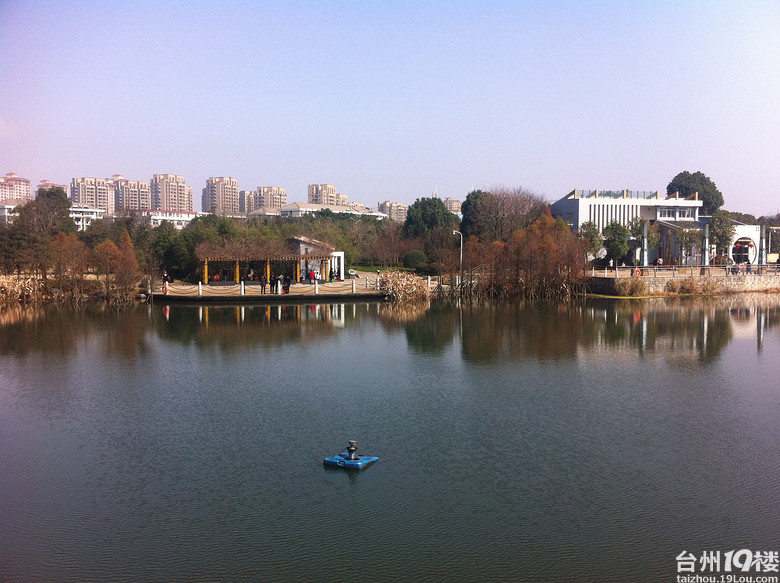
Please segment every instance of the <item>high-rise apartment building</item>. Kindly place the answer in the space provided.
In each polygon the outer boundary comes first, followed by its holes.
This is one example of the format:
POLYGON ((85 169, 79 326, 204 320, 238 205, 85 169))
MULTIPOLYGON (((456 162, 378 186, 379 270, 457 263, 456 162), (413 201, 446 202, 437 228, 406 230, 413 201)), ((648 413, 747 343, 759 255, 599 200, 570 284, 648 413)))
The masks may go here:
POLYGON ((176 211, 193 212, 193 200, 192 187, 187 185, 183 176, 170 174, 154 174, 150 183, 152 209, 176 211))
POLYGON ((35 192, 37 193, 38 190, 44 189, 59 188, 68 193, 70 188, 66 185, 58 184, 46 179, 44 179, 39 182, 35 192))
POLYGON ((8 199, 21 200, 31 200, 30 180, 25 178, 20 177, 15 173, 7 173, 4 177, 0 177, 0 200, 8 199))
POLYGON ((281 208, 287 205, 287 196, 285 188, 276 186, 261 186, 251 191, 241 191, 240 196, 240 200, 242 201, 241 212, 250 213, 261 208, 272 208, 276 209, 281 208))
POLYGON ((378 211, 387 215, 392 220, 399 222, 405 222, 407 215, 408 205, 401 203, 387 200, 378 204, 378 211))
POLYGON ((151 190, 148 182, 131 180, 127 179, 120 175, 114 175, 112 179, 114 187, 115 204, 115 208, 117 212, 129 210, 140 210, 151 209, 152 205, 151 198, 151 190))
POLYGON ((335 186, 328 184, 308 184, 308 202, 314 204, 331 205, 337 205, 346 206, 348 203, 347 195, 343 194, 337 194, 335 186))
POLYGON ((230 177, 209 177, 202 192, 202 211, 222 215, 236 215, 240 213, 238 180, 230 177))
POLYGON ((115 210, 115 202, 113 181, 109 179, 90 177, 83 177, 81 178, 73 178, 70 187, 70 197, 74 205, 102 209, 106 215, 113 215, 115 210))
POLYGON ((443 201, 447 209, 451 212, 455 214, 461 214, 462 205, 462 201, 455 200, 450 197, 446 197, 443 201))

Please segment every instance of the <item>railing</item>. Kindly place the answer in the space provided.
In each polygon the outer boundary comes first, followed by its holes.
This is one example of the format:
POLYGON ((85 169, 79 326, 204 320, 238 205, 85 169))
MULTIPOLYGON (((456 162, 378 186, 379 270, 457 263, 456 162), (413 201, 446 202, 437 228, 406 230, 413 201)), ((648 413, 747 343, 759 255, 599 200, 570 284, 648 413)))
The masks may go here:
POLYGON ((770 264, 760 264, 719 266, 687 265, 669 266, 665 265, 661 266, 652 265, 648 266, 623 266, 617 267, 591 268, 591 277, 612 277, 616 278, 641 276, 642 277, 665 277, 669 278, 682 277, 706 277, 740 275, 780 275, 780 266, 775 263, 770 264))

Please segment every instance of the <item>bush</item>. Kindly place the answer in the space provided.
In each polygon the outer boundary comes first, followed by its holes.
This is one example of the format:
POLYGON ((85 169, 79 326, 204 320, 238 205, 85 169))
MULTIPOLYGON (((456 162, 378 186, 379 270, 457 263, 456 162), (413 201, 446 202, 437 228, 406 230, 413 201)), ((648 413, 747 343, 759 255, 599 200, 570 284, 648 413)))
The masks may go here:
POLYGON ((395 271, 397 272, 383 272, 379 278, 380 288, 384 293, 387 299, 395 302, 412 303, 426 301, 429 299, 429 291, 424 281, 420 278, 408 272, 395 271))
POLYGON ((412 250, 405 254, 403 258, 403 264, 406 269, 417 269, 420 267, 426 267, 429 261, 425 253, 419 250, 412 250))
POLYGON ((669 293, 687 295, 710 294, 717 294, 720 290, 720 285, 711 277, 703 278, 688 277, 684 279, 673 279, 668 282, 665 289, 669 293))
POLYGON ((641 277, 630 277, 628 278, 620 278, 615 280, 615 289, 619 296, 641 296, 647 294, 647 284, 641 277))

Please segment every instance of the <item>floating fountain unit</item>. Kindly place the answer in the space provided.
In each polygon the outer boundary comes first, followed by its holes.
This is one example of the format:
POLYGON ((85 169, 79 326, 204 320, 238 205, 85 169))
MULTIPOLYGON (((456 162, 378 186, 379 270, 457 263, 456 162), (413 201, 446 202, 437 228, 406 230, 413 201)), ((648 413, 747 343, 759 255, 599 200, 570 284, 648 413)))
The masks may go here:
POLYGON ((349 440, 347 447, 339 453, 333 456, 324 458, 324 464, 327 466, 334 466, 339 468, 361 470, 366 468, 380 459, 377 457, 357 454, 357 445, 355 440, 349 440))

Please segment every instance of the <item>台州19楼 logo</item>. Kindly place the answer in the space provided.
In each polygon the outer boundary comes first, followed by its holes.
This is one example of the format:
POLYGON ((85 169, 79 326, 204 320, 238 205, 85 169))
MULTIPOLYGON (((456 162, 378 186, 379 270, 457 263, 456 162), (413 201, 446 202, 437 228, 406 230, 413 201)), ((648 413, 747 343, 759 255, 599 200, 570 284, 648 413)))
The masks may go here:
POLYGON ((778 573, 780 562, 778 551, 752 551, 748 549, 724 551, 703 551, 697 555, 684 550, 676 557, 677 565, 677 583, 780 583, 780 575, 753 575, 753 573, 778 573), (679 575, 686 572, 691 575, 679 575))

